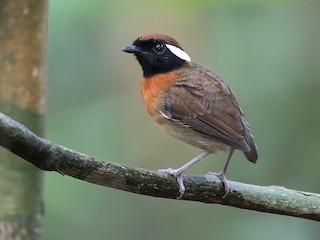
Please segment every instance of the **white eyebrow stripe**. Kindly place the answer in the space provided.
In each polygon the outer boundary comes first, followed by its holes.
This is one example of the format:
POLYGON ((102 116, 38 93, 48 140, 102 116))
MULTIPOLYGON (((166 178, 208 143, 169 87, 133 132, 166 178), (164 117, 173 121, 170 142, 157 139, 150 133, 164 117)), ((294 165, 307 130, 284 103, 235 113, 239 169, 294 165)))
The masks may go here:
POLYGON ((181 49, 175 46, 168 44, 166 44, 167 48, 175 55, 181 59, 189 62, 191 61, 191 59, 188 54, 181 49))

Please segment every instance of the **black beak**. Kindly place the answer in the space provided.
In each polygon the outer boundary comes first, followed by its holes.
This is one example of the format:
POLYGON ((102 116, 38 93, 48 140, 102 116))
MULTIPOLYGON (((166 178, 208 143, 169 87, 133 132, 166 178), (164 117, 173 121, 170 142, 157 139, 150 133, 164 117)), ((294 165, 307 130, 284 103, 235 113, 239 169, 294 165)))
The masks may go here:
POLYGON ((125 47, 121 49, 123 52, 130 53, 141 53, 142 51, 140 48, 135 45, 130 45, 132 46, 125 47))

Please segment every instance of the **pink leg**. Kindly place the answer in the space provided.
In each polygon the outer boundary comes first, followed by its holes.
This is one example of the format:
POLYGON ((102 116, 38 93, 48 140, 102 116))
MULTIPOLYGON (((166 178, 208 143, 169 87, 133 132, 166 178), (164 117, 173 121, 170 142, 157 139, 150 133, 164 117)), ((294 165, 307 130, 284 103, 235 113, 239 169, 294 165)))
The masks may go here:
POLYGON ((159 169, 159 171, 162 171, 177 178, 177 179, 179 186, 180 196, 177 198, 180 199, 183 197, 185 190, 184 183, 183 185, 182 173, 188 169, 190 167, 205 157, 209 154, 207 151, 205 151, 199 155, 188 162, 184 165, 177 169, 167 168, 169 169, 159 169))
POLYGON ((213 174, 219 177, 223 183, 224 184, 225 192, 224 196, 222 197, 225 198, 227 196, 230 190, 230 189, 229 185, 227 181, 226 174, 230 161, 234 151, 234 148, 231 147, 230 150, 226 163, 222 171, 218 173, 210 173, 208 174, 213 174))

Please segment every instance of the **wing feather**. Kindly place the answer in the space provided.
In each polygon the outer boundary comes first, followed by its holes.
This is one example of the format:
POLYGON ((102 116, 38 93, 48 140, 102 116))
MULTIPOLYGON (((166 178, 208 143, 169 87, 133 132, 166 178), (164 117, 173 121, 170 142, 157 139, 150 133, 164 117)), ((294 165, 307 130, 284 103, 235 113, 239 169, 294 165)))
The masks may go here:
POLYGON ((183 124, 202 134, 212 137, 228 145, 246 152, 251 150, 252 144, 248 143, 248 137, 252 141, 250 133, 250 127, 242 111, 239 106, 235 96, 231 90, 225 82, 211 72, 197 65, 193 64, 192 71, 184 69, 184 73, 176 84, 170 87, 167 92, 165 98, 165 111, 171 114, 172 120, 179 121, 183 124))

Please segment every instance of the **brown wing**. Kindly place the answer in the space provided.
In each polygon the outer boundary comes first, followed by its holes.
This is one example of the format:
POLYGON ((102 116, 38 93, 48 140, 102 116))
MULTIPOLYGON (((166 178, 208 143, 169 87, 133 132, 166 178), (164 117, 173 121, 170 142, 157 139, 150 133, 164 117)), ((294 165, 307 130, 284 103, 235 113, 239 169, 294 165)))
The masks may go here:
POLYGON ((256 161, 257 156, 255 147, 250 134, 250 127, 243 113, 240 108, 234 95, 231 90, 225 82, 211 72, 193 63, 191 72, 188 67, 184 69, 184 73, 180 80, 173 86, 168 89, 165 101, 165 111, 171 115, 173 120, 179 121, 183 124, 202 134, 210 136, 230 146, 245 152, 255 151, 252 161, 256 161))

